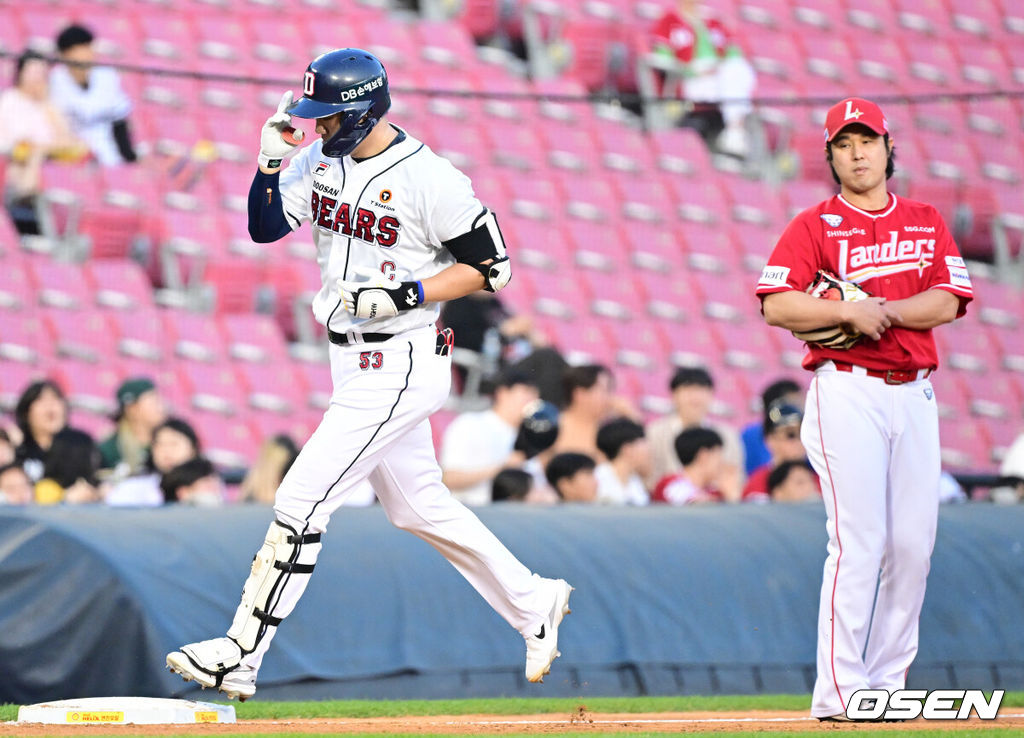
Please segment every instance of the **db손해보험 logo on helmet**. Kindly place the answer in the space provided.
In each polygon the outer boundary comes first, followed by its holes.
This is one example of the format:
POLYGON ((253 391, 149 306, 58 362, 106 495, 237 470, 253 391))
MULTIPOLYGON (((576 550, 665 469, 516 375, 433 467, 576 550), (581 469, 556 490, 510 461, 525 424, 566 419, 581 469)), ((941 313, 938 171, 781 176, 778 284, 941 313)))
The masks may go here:
POLYGON ((341 91, 340 96, 341 101, 345 102, 357 99, 374 90, 381 88, 385 83, 384 76, 380 77, 360 85, 353 89, 341 91))

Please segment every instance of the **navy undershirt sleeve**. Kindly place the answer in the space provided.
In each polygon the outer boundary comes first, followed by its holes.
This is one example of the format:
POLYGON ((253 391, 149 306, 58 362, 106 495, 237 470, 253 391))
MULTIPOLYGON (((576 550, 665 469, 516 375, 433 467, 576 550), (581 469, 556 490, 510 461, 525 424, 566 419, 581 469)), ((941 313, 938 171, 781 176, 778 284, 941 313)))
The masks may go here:
POLYGON ((259 243, 268 243, 278 240, 291 232, 284 213, 279 187, 280 171, 268 175, 257 168, 248 196, 248 225, 249 233, 253 241, 259 243))

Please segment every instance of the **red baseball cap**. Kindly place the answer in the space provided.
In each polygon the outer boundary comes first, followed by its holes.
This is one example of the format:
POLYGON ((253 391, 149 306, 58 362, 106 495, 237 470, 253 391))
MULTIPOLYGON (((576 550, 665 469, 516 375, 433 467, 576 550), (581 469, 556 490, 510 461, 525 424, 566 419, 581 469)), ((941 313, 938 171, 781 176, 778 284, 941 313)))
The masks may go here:
POLYGON ((833 106, 828 112, 825 125, 825 137, 826 143, 832 141, 844 127, 856 123, 863 124, 881 136, 888 133, 887 122, 881 110, 876 104, 864 99, 855 97, 845 99, 833 106))

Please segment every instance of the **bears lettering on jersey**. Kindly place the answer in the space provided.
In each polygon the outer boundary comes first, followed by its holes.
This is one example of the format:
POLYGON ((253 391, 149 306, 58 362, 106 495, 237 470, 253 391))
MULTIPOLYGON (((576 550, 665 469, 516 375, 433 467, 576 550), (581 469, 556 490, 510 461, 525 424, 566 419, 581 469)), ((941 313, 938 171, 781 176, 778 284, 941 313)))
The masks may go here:
POLYGON ((360 207, 353 212, 352 206, 345 202, 338 202, 336 189, 322 185, 312 190, 310 205, 313 223, 322 228, 386 248, 394 247, 398 241, 401 223, 394 215, 387 215, 380 217, 372 210, 360 207), (328 191, 336 197, 328 196, 328 191))

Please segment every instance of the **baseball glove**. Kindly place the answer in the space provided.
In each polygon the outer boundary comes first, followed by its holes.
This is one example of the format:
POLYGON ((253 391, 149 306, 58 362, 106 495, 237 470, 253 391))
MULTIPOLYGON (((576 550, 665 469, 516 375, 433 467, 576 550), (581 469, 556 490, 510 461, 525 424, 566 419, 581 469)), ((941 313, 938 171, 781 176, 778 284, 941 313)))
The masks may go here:
MULTIPOLYGON (((819 270, 805 292, 818 299, 858 301, 866 298, 870 295, 854 283, 841 280, 829 272, 819 270)), ((843 350, 849 349, 862 338, 862 334, 849 326, 841 324, 805 331, 793 331, 793 335, 804 342, 822 347, 843 350)))

